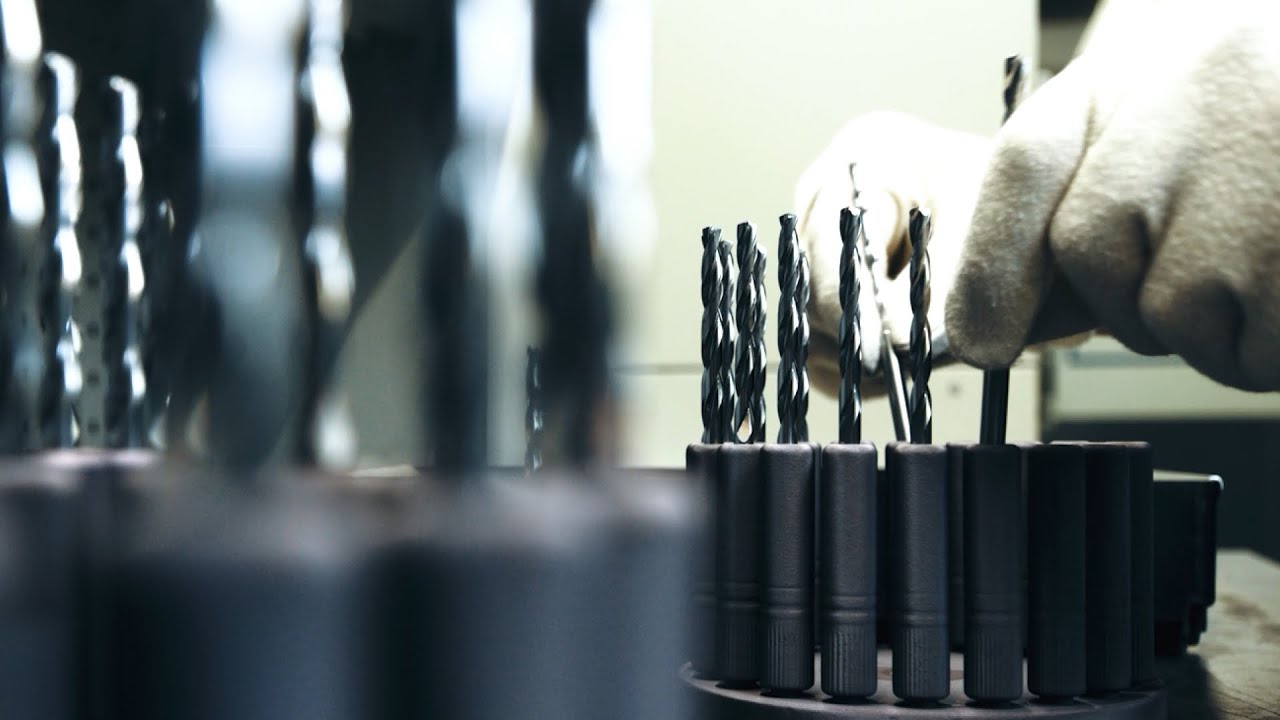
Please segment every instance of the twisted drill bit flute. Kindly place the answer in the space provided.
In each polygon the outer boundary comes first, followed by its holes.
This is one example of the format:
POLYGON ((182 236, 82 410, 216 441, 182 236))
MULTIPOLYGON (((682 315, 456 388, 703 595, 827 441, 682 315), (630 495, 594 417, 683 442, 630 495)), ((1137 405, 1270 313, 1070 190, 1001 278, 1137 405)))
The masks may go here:
POLYGON ((738 295, 737 314, 738 318, 737 373, 738 410, 735 416, 735 427, 740 429, 744 421, 749 421, 750 430, 746 442, 755 443, 765 442, 765 406, 766 352, 765 323, 767 312, 764 278, 766 258, 758 242, 754 227, 749 222, 738 225, 738 248, 739 272, 737 281, 738 295))
MULTIPOLYGON (((984 377, 980 429, 980 442, 984 444, 1003 444, 1006 438, 1009 380, 1009 372, 1008 367, 984 371, 984 377)), ((1024 63, 1020 55, 1006 57, 1003 93, 1004 109, 1003 122, 1007 122, 1019 103, 1024 86, 1024 63)))
MULTIPOLYGON (((755 402, 753 374, 755 370, 753 350, 757 299, 755 295, 756 252, 757 242, 754 227, 748 222, 738 224, 736 249, 738 268, 735 311, 738 333, 735 349, 735 385, 737 396, 734 412, 733 425, 735 433, 740 432, 748 419, 753 416, 749 407, 755 402)), ((748 438, 755 434, 753 424, 748 431, 748 438)))
POLYGON ((909 234, 911 245, 910 276, 910 299, 912 318, 909 341, 909 354, 911 362, 912 384, 909 406, 911 421, 912 441, 920 443, 932 443, 932 418, 931 397, 928 383, 932 372, 932 344, 931 331, 927 314, 930 303, 930 287, 931 275, 927 246, 931 230, 930 212, 913 207, 909 216, 909 234))
POLYGON ((721 396, 719 423, 722 442, 737 442, 737 426, 734 422, 737 404, 737 392, 734 374, 734 356, 737 343, 737 330, 733 306, 734 290, 734 254, 732 244, 727 240, 721 239, 718 243, 717 250, 720 264, 723 270, 723 280, 720 286, 720 310, 717 317, 721 323, 719 354, 720 360, 718 379, 721 396))
POLYGON ((843 208, 840 214, 840 230, 842 241, 839 293, 842 311, 838 335, 840 379, 839 404, 839 442, 847 444, 860 443, 862 434, 862 400, 861 393, 862 341, 859 304, 860 284, 857 270, 862 264, 860 247, 862 227, 862 211, 843 208))
POLYGON ((703 308, 701 335, 701 355, 703 367, 701 412, 703 425, 703 443, 720 443, 720 418, 722 402, 719 383, 721 358, 719 353, 722 324, 719 319, 721 288, 724 274, 719 255, 720 229, 708 227, 702 230, 703 253, 701 270, 701 289, 703 308))
POLYGON ((795 215, 787 213, 780 217, 779 256, 778 274, 780 287, 778 328, 779 362, 777 389, 780 427, 778 437, 778 443, 793 443, 807 441, 808 384, 806 366, 809 337, 807 306, 809 291, 808 263, 799 247, 795 215))

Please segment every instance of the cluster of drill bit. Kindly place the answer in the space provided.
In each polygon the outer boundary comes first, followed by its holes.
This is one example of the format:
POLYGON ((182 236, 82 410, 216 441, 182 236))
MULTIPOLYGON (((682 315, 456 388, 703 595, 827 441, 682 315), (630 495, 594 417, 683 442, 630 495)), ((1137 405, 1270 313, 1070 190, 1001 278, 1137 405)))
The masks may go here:
POLYGON ((809 398, 809 383, 807 371, 807 361, 810 333, 807 311, 810 293, 810 271, 808 258, 801 250, 796 228, 796 216, 785 213, 780 219, 779 251, 778 256, 779 301, 778 330, 779 362, 777 388, 779 424, 778 443, 800 443, 808 441, 807 413, 809 398))
POLYGON ((701 357, 703 364, 702 387, 703 442, 712 444, 738 442, 756 443, 765 442, 766 409, 765 386, 767 367, 765 324, 767 313, 764 278, 767 262, 752 225, 742 222, 737 229, 736 263, 733 243, 723 238, 719 228, 707 227, 702 230, 703 255, 701 292, 703 301, 701 357))

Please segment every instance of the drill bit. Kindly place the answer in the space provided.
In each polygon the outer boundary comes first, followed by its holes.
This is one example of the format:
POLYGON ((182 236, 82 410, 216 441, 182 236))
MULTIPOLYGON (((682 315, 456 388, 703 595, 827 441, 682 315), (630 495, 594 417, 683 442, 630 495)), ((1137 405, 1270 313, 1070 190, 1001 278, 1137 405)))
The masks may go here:
POLYGON ((527 403, 525 419, 526 433, 525 472, 530 476, 538 472, 542 465, 542 439, 544 420, 543 395, 540 370, 541 352, 530 345, 527 349, 526 380, 526 389, 527 403))
MULTIPOLYGON (((980 441, 984 444, 1003 444, 1006 438, 1009 374, 1008 367, 984 371, 980 431, 980 441)), ((1003 122, 1007 122, 1019 103, 1024 85, 1024 63, 1021 56, 1015 55, 1006 58, 1003 90, 1004 112, 1003 122)))
POLYGON ((930 267, 927 246, 931 230, 931 221, 929 211, 913 207, 909 216, 909 234, 911 245, 910 276, 910 300, 912 319, 909 341, 909 353, 911 361, 912 383, 909 407, 911 422, 912 441, 919 443, 932 443, 932 417, 931 398, 928 384, 932 370, 932 338, 927 314, 930 306, 930 267))
POLYGON ((38 400, 39 384, 44 374, 44 355, 34 306, 36 263, 44 255, 43 229, 47 213, 38 155, 51 131, 42 117, 43 101, 39 80, 41 69, 41 34, 35 0, 1 0, 4 59, 0 89, 3 94, 3 167, 5 232, 0 234, 0 278, 6 297, 0 308, 3 312, 0 345, 0 448, 5 454, 41 449, 35 410, 38 400))
POLYGON ((331 467, 348 466, 355 456, 355 433, 346 396, 332 383, 334 365, 347 330, 356 282, 346 232, 347 156, 350 125, 350 104, 341 61, 344 28, 342 0, 309 0, 307 57, 298 83, 304 114, 302 121, 312 132, 300 134, 299 143, 299 180, 305 208, 303 252, 310 346, 307 358, 307 382, 302 401, 299 447, 304 461, 331 467))
POLYGON ((778 443, 807 442, 807 426, 808 384, 806 366, 809 337, 807 306, 809 291, 808 261, 801 251, 796 230, 796 217, 790 213, 780 216, 779 257, 778 273, 780 288, 778 329, 779 363, 777 388, 780 425, 778 443))
POLYGON ((737 307, 738 325, 737 379, 738 409, 735 418, 735 427, 740 428, 747 421, 750 429, 746 443, 760 443, 765 441, 765 416, 766 348, 765 325, 767 310, 764 278, 766 266, 766 257, 758 242, 754 226, 748 223, 738 225, 738 303, 737 307))
POLYGON ((535 95, 545 122, 545 138, 538 170, 539 200, 543 261, 538 273, 537 288, 545 329, 543 351, 547 405, 547 459, 583 468, 611 448, 614 422, 606 358, 612 335, 613 312, 610 295, 596 264, 597 251, 587 192, 576 170, 584 148, 589 146, 588 80, 588 26, 593 0, 537 0, 533 6, 535 95))
POLYGON ((56 175, 56 195, 53 200, 56 223, 51 247, 45 252, 46 264, 42 273, 41 302, 42 325, 48 329, 44 339, 45 354, 39 418, 43 447, 71 447, 77 443, 79 432, 75 411, 83 384, 79 361, 80 335, 73 317, 73 302, 81 280, 82 264, 76 228, 83 205, 81 155, 77 130, 73 115, 79 90, 78 73, 72 62, 64 56, 51 53, 44 58, 51 82, 49 101, 54 108, 52 141, 56 175))
POLYGON ((147 435, 144 423, 144 407, 148 384, 140 350, 141 324, 141 305, 147 284, 139 242, 143 216, 143 170, 137 135, 140 111, 137 87, 125 78, 112 77, 109 82, 119 121, 119 134, 115 160, 120 193, 118 229, 120 239, 107 289, 109 295, 104 326, 104 361, 107 380, 105 419, 109 444, 116 447, 140 447, 146 444, 147 435))
POLYGON ((720 286, 719 311, 718 318, 721 323, 719 354, 720 360, 718 377, 721 399, 719 419, 721 442, 737 442, 737 426, 734 421, 737 404, 737 393, 734 374, 734 355, 737 344, 737 330, 733 305, 734 293, 734 256, 732 244, 728 240, 720 239, 717 249, 720 264, 723 269, 723 281, 720 286))
POLYGON ((857 270, 862 264, 860 247, 862 228, 861 210, 841 209, 839 227, 842 240, 839 293, 842 311, 838 335, 840 379, 839 404, 839 441, 846 444, 861 443, 862 427, 862 400, 861 393, 862 345, 859 302, 860 284, 857 270))
MULTIPOLYGON (((861 247, 872 294, 876 305, 881 331, 880 355, 882 375, 886 385, 891 413, 895 429, 895 438, 901 442, 910 442, 912 437, 908 417, 909 413, 906 393, 904 388, 900 364, 892 343, 892 337, 887 313, 876 277, 875 266, 880 260, 866 235, 865 230, 861 234, 861 247)), ((865 209, 857 204, 859 195, 854 174, 854 164, 849 167, 850 178, 853 188, 853 198, 859 215, 865 219, 865 209)))
MULTIPOLYGON (((738 270, 736 281, 736 323, 738 332, 735 348, 735 388, 737 392, 733 422, 735 433, 739 432, 751 417, 750 407, 755 401, 753 379, 754 368, 753 364, 754 358, 753 352, 756 308, 755 284, 754 280, 757 242, 754 228, 748 221, 738 224, 736 249, 738 270)), ((755 432, 753 426, 748 425, 748 440, 755 432)))
POLYGON ((703 427, 702 441, 707 444, 720 442, 720 418, 721 398, 719 381, 721 358, 719 353, 722 324, 719 319, 721 288, 724 275, 718 250, 721 234, 719 228, 705 227, 702 232, 703 247, 701 285, 703 308, 701 335, 701 355, 703 367, 701 408, 703 427))

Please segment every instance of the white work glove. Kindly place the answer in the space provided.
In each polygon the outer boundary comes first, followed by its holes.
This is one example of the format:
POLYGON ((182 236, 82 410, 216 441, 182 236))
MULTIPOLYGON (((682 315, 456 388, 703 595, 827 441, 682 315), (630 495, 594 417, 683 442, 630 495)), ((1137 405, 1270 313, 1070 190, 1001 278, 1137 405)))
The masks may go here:
MULTIPOLYGON (((844 127, 798 180, 795 197, 800 241, 811 267, 809 372, 813 387, 834 395, 838 386, 838 325, 841 314, 839 290, 842 243, 838 222, 841 209, 854 204, 850 164, 854 171, 868 242, 879 261, 875 265, 881 296, 886 308, 893 346, 906 348, 912 316, 909 299, 909 244, 907 234, 908 212, 916 205, 932 212, 932 234, 929 247, 933 282, 929 315, 934 338, 934 355, 939 361, 947 355, 947 341, 943 331, 943 300, 949 290, 991 145, 988 138, 941 128, 902 113, 878 112, 857 117, 844 127)), ((861 281, 860 303, 864 369, 872 375, 880 371, 881 324, 865 265, 858 267, 861 281)))
POLYGON ((1193 367, 1223 384, 1254 391, 1280 390, 1280 3, 1244 2, 1165 4, 1126 34, 1112 26, 1097 34, 1112 41, 1088 49, 1024 103, 999 133, 946 306, 949 349, 961 359, 984 368, 1008 365, 1026 345, 1101 326, 1137 353, 1180 355, 1193 367))

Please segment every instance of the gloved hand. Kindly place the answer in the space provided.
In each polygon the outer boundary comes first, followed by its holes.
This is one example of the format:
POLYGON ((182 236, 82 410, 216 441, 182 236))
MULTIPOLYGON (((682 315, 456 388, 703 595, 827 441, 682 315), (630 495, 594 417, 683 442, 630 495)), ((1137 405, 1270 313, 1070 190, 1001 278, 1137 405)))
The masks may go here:
MULTIPOLYGON (((940 361, 948 352, 943 328, 943 301, 949 288, 992 143, 984 137, 943 129, 902 113, 878 112, 857 117, 844 127, 798 180, 795 197, 800 241, 810 260, 811 271, 809 372, 812 386, 833 395, 838 388, 838 324, 841 314, 839 288, 842 242, 839 230, 839 211, 854 204, 850 167, 853 163, 868 242, 880 261, 874 264, 894 347, 906 348, 910 325, 907 218, 912 206, 928 207, 932 213, 932 238, 929 245, 933 285, 929 316, 934 332, 934 354, 940 361)), ((879 372, 881 325, 865 266, 859 266, 861 285, 860 302, 864 369, 872 374, 879 372)))
POLYGON ((1111 41, 1089 49, 1024 102, 998 135, 946 306, 946 328, 951 352, 974 365, 992 367, 1010 364, 1026 345, 1101 326, 1138 353, 1180 355, 1195 368, 1219 382, 1247 390, 1280 390, 1280 87, 1280 7, 1275 3, 1241 0, 1207 6, 1194 2, 1146 16, 1144 25, 1125 35, 1114 24, 1098 33, 1111 41))

